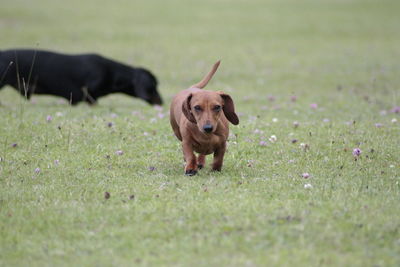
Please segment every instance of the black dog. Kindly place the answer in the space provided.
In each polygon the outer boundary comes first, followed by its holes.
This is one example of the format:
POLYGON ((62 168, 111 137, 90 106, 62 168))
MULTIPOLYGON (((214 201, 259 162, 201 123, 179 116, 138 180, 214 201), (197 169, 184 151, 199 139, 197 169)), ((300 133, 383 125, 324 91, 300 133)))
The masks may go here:
POLYGON ((65 98, 73 105, 81 101, 85 101, 91 104, 95 104, 98 98, 113 93, 124 93, 131 96, 138 97, 151 104, 162 104, 162 100, 157 91, 157 80, 148 70, 141 68, 134 68, 103 57, 95 54, 66 55, 47 51, 25 50, 9 50, 5 51, 0 51, 0 89, 7 84, 17 89, 21 94, 29 99, 32 94, 46 94, 58 96, 65 98))

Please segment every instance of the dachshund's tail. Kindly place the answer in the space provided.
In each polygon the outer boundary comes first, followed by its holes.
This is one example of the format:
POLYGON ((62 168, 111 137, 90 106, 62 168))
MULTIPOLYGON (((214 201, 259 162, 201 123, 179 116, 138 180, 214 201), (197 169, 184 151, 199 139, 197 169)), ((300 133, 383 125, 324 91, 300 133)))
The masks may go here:
POLYGON ((212 70, 198 83, 191 86, 191 88, 199 88, 201 89, 205 87, 211 79, 217 70, 220 64, 220 60, 216 62, 212 68, 212 70))

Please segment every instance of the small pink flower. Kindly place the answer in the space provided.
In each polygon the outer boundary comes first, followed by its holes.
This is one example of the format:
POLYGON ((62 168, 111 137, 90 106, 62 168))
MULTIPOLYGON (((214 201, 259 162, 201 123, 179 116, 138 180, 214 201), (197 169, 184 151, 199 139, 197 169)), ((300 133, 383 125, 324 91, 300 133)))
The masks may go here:
POLYGON ((296 102, 297 100, 297 96, 293 95, 290 97, 290 99, 292 102, 296 102))
POLYGON ((393 113, 400 113, 400 106, 396 106, 392 108, 391 111, 393 113))
POLYGON ((327 118, 324 118, 323 121, 325 123, 327 123, 331 121, 327 118))
POLYGON ((375 123, 375 127, 380 128, 384 127, 383 126, 383 124, 381 123, 375 123))
POLYGON ((36 174, 39 174, 41 170, 40 168, 36 168, 35 171, 36 174))
POLYGON ((47 122, 51 122, 53 118, 51 117, 53 116, 49 115, 46 117, 46 120, 47 122))
POLYGON ((318 107, 318 104, 314 103, 312 103, 311 105, 310 103, 310 108, 315 109, 319 108, 318 107))
POLYGON ((354 157, 359 157, 360 156, 362 152, 361 149, 357 148, 354 148, 352 153, 354 157))
POLYGON ((259 142, 259 145, 262 146, 266 146, 267 144, 267 142, 262 140, 262 141, 259 142))
POLYGON ((163 110, 162 106, 158 105, 156 105, 155 104, 154 109, 160 112, 163 110))
POLYGON ((258 129, 256 129, 252 132, 255 134, 261 134, 264 132, 258 129))
POLYGON ((302 176, 305 180, 306 179, 310 177, 310 174, 306 172, 302 174, 302 176))
POLYGON ((123 155, 123 151, 122 150, 118 150, 114 153, 117 155, 123 155))
POLYGON ((275 96, 270 95, 269 97, 268 95, 268 100, 272 102, 275 101, 276 97, 275 99, 275 96))

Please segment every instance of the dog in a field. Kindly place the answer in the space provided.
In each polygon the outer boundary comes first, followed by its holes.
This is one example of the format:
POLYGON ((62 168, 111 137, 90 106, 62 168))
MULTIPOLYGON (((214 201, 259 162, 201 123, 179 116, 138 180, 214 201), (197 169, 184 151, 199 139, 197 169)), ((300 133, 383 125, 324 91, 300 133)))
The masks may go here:
POLYGON ((162 100, 157 90, 157 81, 154 75, 149 71, 143 68, 136 68, 108 59, 96 54, 88 54, 68 55, 48 51, 32 50, 27 49, 21 50, 10 50, 0 51, 0 89, 6 85, 12 86, 28 99, 34 94, 44 94, 58 96, 65 98, 69 102, 74 105, 82 101, 92 104, 96 103, 98 98, 113 93, 122 93, 142 99, 148 103, 154 105, 162 105, 162 100))
POLYGON ((202 81, 179 93, 173 98, 170 109, 170 122, 173 130, 176 136, 182 143, 183 153, 186 164, 185 167, 185 174, 191 176, 196 174, 205 164, 206 155, 214 153, 214 157, 212 166, 212 170, 220 171, 223 164, 223 160, 226 148, 226 142, 229 135, 229 122, 235 125, 239 124, 239 119, 235 112, 234 103, 230 96, 220 91, 218 92, 202 90, 207 84, 214 74, 220 64, 219 60, 213 67, 211 71, 204 77, 202 81), (199 153, 198 158, 193 152, 199 153))

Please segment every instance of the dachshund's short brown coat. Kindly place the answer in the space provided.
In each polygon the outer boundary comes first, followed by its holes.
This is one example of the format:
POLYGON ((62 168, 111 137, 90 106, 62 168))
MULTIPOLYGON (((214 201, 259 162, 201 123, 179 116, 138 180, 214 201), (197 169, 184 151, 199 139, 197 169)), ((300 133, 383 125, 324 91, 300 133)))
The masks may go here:
POLYGON ((213 170, 220 171, 223 164, 223 159, 226 148, 226 141, 229 135, 229 122, 236 125, 240 122, 234 110, 234 104, 230 96, 220 91, 218 92, 200 90, 205 87, 216 71, 220 62, 218 61, 210 72, 204 77, 202 81, 179 93, 175 96, 171 104, 170 111, 170 122, 173 130, 176 136, 182 143, 184 158, 186 163, 185 170, 185 174, 191 176, 196 174, 198 169, 201 169, 205 164, 205 156, 214 153, 214 159, 212 167, 213 170), (196 159, 194 151, 200 154, 196 159))

